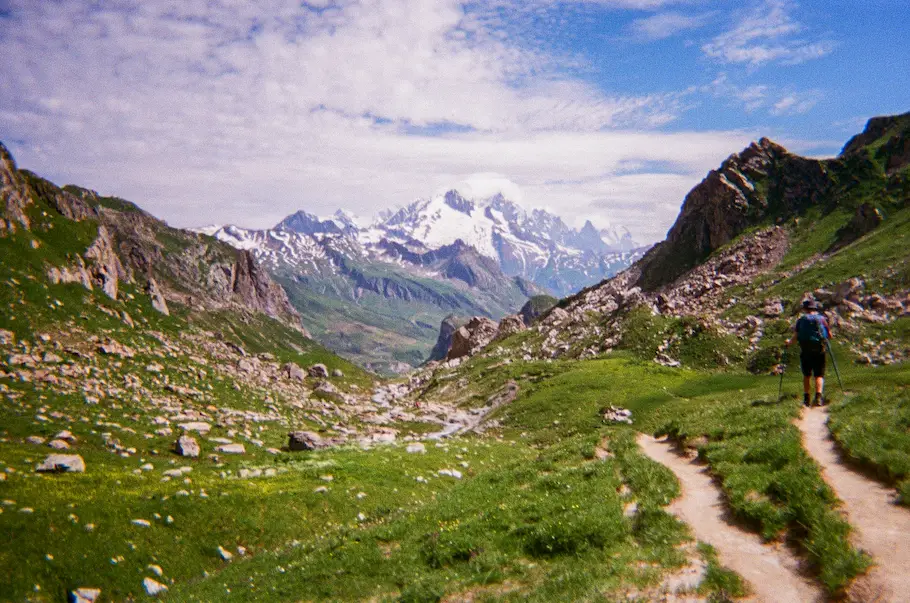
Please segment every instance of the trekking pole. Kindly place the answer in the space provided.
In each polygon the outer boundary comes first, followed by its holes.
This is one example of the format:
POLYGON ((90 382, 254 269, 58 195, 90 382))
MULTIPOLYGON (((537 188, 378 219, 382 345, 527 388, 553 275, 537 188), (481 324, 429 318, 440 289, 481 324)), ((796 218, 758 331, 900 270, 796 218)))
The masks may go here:
POLYGON ((832 349, 830 345, 830 342, 826 337, 825 341, 828 352, 831 358, 832 364, 835 371, 840 388, 845 395, 845 392, 839 372, 835 358, 832 349))
POLYGON ((782 386, 784 374, 786 366, 786 360, 787 352, 786 348, 782 354, 781 363, 780 377, 779 386, 779 393, 778 402, 780 402, 782 398, 782 386))

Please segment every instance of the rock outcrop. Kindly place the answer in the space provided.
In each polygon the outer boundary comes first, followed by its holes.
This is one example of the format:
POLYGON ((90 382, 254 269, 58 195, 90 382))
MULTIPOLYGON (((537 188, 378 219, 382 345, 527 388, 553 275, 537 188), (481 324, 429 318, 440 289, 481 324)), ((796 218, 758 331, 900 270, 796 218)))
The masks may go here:
POLYGON ((474 317, 466 324, 455 331, 452 337, 452 344, 446 358, 450 360, 467 356, 488 344, 495 336, 499 325, 489 318, 481 317, 474 317))
POLYGON ((26 229, 30 229, 30 221, 26 213, 26 208, 31 202, 24 182, 16 167, 15 161, 5 146, 0 142, 0 209, 2 209, 2 230, 15 230, 17 225, 26 229))
POLYGON ((428 361, 434 361, 443 360, 447 355, 452 344, 452 339, 456 331, 467 323, 467 319, 453 315, 449 315, 441 323, 437 341, 428 358, 428 361))

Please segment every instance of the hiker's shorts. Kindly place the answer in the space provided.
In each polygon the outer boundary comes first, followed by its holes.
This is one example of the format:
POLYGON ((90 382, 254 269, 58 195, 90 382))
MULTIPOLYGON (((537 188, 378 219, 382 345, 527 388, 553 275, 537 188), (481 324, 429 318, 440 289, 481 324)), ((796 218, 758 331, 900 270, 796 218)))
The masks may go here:
POLYGON ((802 350, 800 357, 801 368, 803 376, 808 377, 813 375, 817 377, 824 377, 826 362, 826 357, 824 351, 802 350))

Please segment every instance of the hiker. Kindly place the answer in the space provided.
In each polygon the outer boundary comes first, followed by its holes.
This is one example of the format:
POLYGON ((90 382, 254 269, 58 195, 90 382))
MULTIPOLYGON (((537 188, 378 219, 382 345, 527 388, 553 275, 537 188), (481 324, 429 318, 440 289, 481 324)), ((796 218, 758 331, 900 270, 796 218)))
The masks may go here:
POLYGON ((823 402, 824 377, 826 361, 826 342, 831 336, 827 321, 821 313, 819 304, 813 300, 803 300, 802 306, 803 314, 797 321, 794 330, 794 336, 787 340, 786 344, 789 348, 795 338, 801 347, 800 362, 803 375, 804 394, 803 403, 806 407, 810 405, 811 382, 814 374, 815 382, 814 404, 820 406, 823 402))

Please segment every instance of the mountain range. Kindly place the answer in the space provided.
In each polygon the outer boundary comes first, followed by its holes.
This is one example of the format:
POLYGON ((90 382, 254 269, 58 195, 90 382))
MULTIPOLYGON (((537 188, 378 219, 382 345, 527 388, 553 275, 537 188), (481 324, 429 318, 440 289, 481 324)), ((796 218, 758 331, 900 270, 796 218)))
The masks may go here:
POLYGON ((569 228, 561 218, 545 210, 527 211, 501 194, 485 198, 468 198, 455 189, 381 214, 369 225, 361 225, 355 216, 340 210, 326 219, 301 210, 285 218, 272 229, 256 230, 232 225, 201 227, 197 231, 249 252, 285 287, 305 326, 327 347, 379 372, 403 372, 424 361, 435 341, 441 321, 449 315, 478 315, 496 319, 515 312, 533 295, 544 293, 569 294, 612 275, 636 261, 646 249, 636 243, 627 229, 620 227, 599 230, 588 220, 581 229, 569 228))

